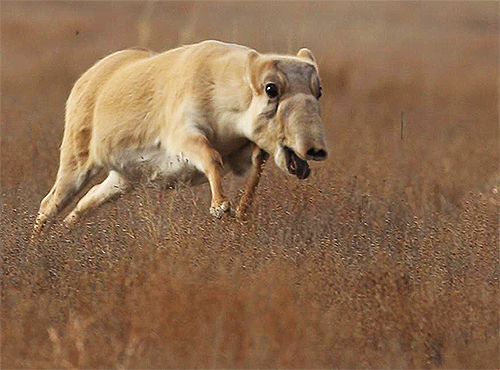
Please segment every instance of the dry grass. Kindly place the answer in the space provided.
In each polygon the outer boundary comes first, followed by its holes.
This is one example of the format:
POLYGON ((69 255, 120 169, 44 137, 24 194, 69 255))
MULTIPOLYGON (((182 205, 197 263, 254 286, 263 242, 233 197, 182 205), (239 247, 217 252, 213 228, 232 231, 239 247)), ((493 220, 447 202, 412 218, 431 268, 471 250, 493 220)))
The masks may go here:
MULTIPOLYGON (((454 368, 485 369, 499 367, 499 145, 498 84, 499 66, 498 7, 497 3, 358 3, 169 3, 1 2, 1 128, 2 234, 1 368, 454 368), (250 222, 242 226, 229 217, 219 221, 208 216, 209 189, 205 186, 164 191, 155 184, 143 184, 119 201, 105 205, 71 232, 56 224, 35 243, 28 242, 39 202, 54 182, 62 129, 64 102, 75 79, 97 59, 117 49, 142 44, 158 50, 209 37, 246 44, 262 51, 293 52, 306 45, 317 55, 324 84, 323 111, 330 147, 329 161, 314 166, 311 178, 300 183, 268 163, 256 196, 250 222), (404 142, 400 138, 400 112, 404 111, 404 142)), ((229 177, 224 182, 234 200, 243 180, 229 177)))

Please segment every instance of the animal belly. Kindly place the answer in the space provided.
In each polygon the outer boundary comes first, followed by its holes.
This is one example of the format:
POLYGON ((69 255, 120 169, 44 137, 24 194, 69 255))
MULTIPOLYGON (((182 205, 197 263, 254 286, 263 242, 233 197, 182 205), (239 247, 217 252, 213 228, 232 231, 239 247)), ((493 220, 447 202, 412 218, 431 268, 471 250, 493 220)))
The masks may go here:
POLYGON ((116 156, 112 161, 112 167, 124 174, 126 177, 135 179, 139 177, 161 182, 168 186, 174 186, 178 183, 186 183, 190 185, 196 185, 207 181, 206 176, 200 171, 184 156, 168 154, 163 148, 157 146, 152 148, 127 150, 116 156))

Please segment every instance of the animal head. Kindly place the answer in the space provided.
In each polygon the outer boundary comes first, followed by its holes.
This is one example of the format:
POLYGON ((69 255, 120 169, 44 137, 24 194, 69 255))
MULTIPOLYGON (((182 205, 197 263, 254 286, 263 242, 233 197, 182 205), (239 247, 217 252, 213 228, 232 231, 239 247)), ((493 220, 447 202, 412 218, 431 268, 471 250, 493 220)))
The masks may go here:
POLYGON ((302 179, 308 178, 310 171, 307 160, 326 160, 327 153, 320 107, 321 87, 316 60, 311 51, 304 48, 299 51, 296 56, 261 55, 254 51, 250 51, 247 58, 246 73, 246 79, 252 90, 252 100, 250 108, 253 116, 252 129, 252 141, 273 156, 278 167, 302 179))

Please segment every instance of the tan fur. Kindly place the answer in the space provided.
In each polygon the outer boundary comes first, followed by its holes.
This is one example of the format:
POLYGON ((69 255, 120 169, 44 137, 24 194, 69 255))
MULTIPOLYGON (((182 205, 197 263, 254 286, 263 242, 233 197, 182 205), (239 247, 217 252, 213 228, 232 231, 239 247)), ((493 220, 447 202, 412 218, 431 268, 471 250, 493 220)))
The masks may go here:
POLYGON ((318 99, 320 86, 316 61, 309 50, 301 49, 297 56, 263 55, 246 47, 214 41, 206 41, 201 43, 182 47, 158 54, 142 50, 126 50, 114 53, 98 62, 77 81, 67 101, 65 131, 61 148, 60 165, 54 187, 42 201, 34 229, 39 232, 47 220, 59 213, 94 175, 103 169, 108 172, 108 177, 104 182, 93 187, 79 202, 65 220, 66 225, 74 223, 82 213, 129 189, 133 178, 138 175, 162 178, 165 183, 172 184, 180 180, 195 184, 208 180, 212 192, 211 213, 219 217, 230 208, 222 188, 222 177, 229 169, 239 175, 254 166, 242 205, 249 203, 261 173, 263 153, 270 153, 279 167, 286 170, 284 147, 290 148, 302 159, 324 159, 326 152, 318 99), (270 99, 265 92, 265 85, 271 82, 279 86, 280 98, 270 99), (320 158, 310 157, 314 150, 322 150, 324 155, 320 158))
POLYGON ((266 152, 256 146, 253 148, 252 159, 252 167, 251 172, 248 178, 244 192, 236 209, 236 217, 242 221, 247 215, 248 209, 251 205, 256 188, 260 180, 262 174, 263 166, 266 160, 270 156, 266 152))

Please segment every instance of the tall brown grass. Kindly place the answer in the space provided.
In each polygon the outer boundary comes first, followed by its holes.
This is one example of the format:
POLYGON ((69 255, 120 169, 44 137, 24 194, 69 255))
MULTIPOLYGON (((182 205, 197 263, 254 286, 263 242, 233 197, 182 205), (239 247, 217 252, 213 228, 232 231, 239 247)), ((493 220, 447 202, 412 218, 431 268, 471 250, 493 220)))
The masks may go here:
MULTIPOLYGON (((412 368, 486 369, 499 367, 499 245, 498 6, 486 3, 163 3, 154 3, 154 12, 144 3, 22 3, 6 2, 1 5, 1 126, 2 235, 1 368, 412 368), (64 102, 74 81, 91 63, 112 51, 141 42, 157 50, 212 37, 245 44, 263 51, 293 52, 306 45, 318 56, 325 94, 322 101, 330 154, 328 161, 314 166, 311 178, 300 183, 267 162, 248 223, 239 223, 229 216, 218 221, 208 215, 209 189, 205 186, 165 190, 155 183, 144 183, 117 201, 105 205, 70 231, 56 222, 34 242, 30 242, 32 223, 40 201, 54 181, 62 129, 64 102), (401 141, 401 111, 404 115, 404 135, 401 141), (140 34, 143 22, 149 27, 140 34)), ((233 199, 237 199, 243 179, 227 177, 224 184, 233 199)))

